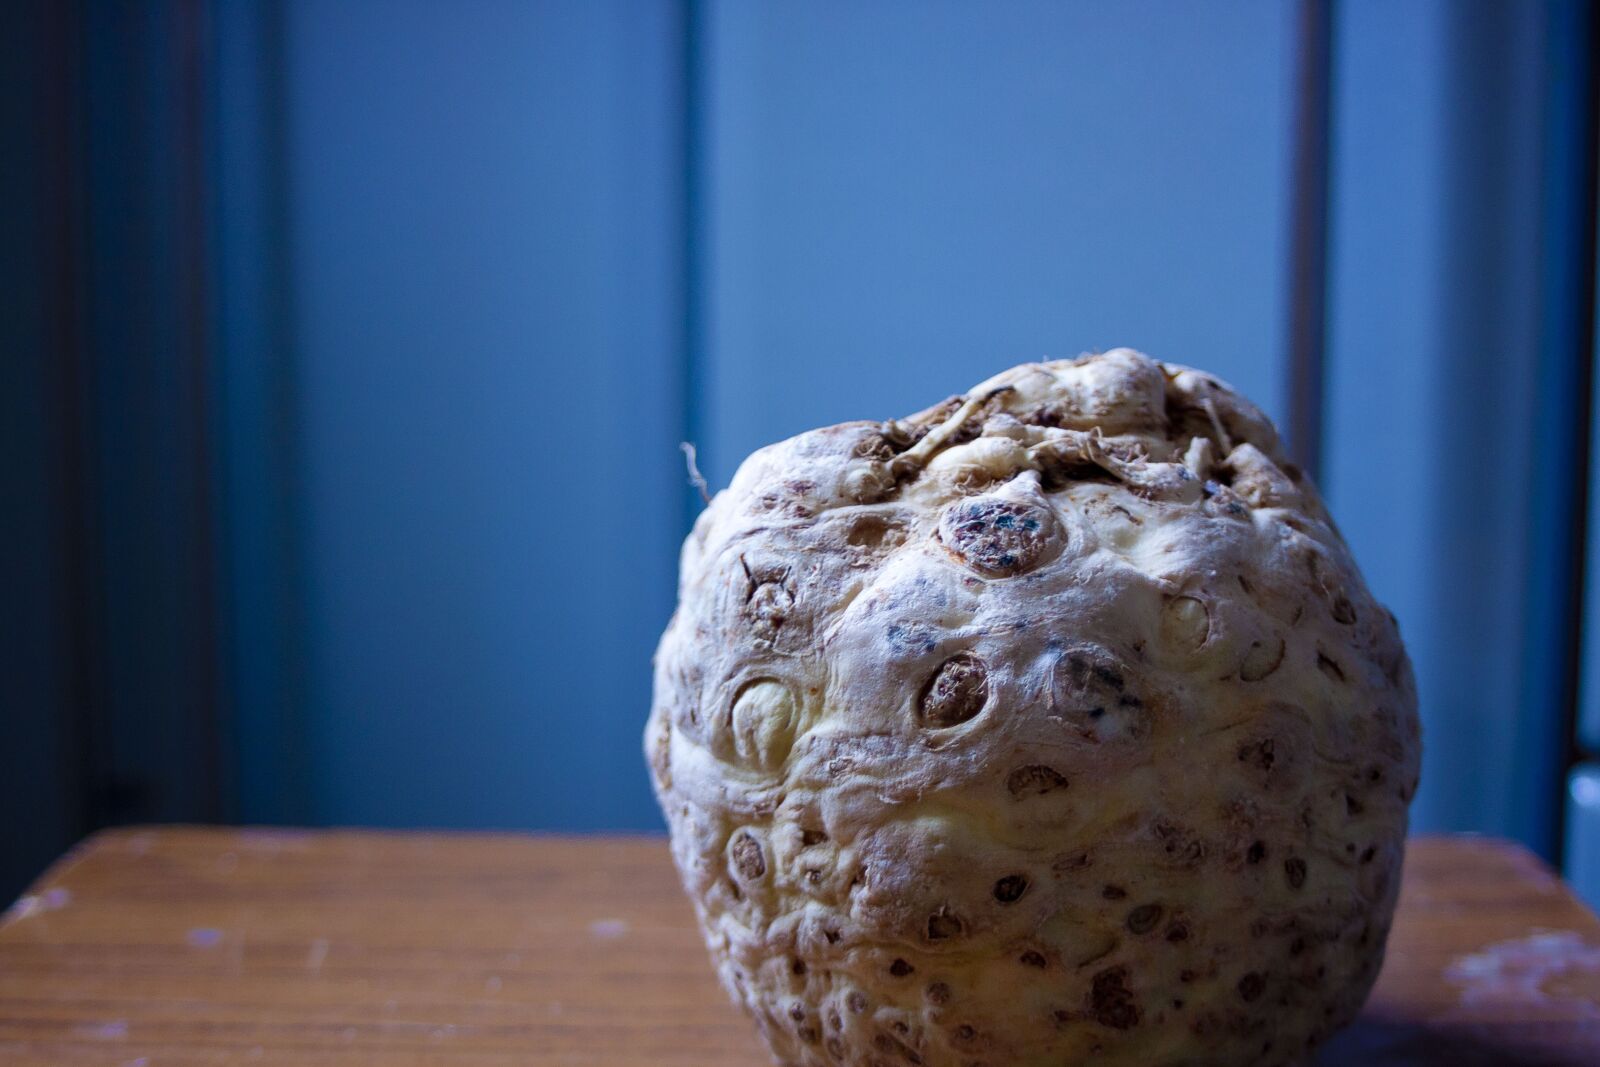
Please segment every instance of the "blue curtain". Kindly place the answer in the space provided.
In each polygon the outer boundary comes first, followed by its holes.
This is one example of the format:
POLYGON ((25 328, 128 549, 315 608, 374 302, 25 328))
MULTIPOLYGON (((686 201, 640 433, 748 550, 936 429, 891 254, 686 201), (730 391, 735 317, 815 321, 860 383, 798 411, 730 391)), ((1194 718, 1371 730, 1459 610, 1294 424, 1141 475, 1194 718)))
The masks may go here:
MULTIPOLYGON (((639 751, 654 641, 673 607, 677 547, 698 507, 676 446, 690 439, 714 487, 756 446, 817 424, 915 411, 1017 362, 1124 344, 1220 373, 1286 420, 1297 29, 1295 6, 1279 3, 760 3, 689 0, 439 4, 417 0, 167 0, 131 8, 85 1, 10 11, 19 62, 1 64, 8 155, 38 163, 4 170, 17 231, 0 244, 21 312, 6 322, 8 452, 62 460, 6 465, 13 530, 40 567, 5 561, 23 622, 6 646, 24 654, 1 798, 32 795, 46 766, 55 796, 17 871, 89 824, 142 818, 637 830, 659 827, 639 751)), ((1418 668, 1428 746, 1416 826, 1510 834, 1551 857, 1561 849, 1562 779, 1581 750, 1570 728, 1580 664, 1577 497, 1588 335, 1575 325, 1592 305, 1592 19, 1588 4, 1349 0, 1332 4, 1325 363, 1319 385, 1324 491, 1376 594, 1396 611, 1418 668)), ((1585 694, 1589 745, 1600 739, 1600 704, 1585 694)))

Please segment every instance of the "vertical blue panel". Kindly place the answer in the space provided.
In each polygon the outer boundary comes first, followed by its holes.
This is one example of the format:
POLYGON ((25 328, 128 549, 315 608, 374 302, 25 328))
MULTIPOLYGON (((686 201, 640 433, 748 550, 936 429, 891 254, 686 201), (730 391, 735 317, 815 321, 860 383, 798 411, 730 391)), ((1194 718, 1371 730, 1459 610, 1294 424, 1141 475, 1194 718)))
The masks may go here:
POLYGON ((219 496, 218 523, 224 597, 223 669, 230 695, 231 816, 245 822, 301 823, 313 820, 305 681, 303 545, 297 474, 301 451, 295 397, 296 366, 291 342, 292 287, 288 272, 288 190, 283 164, 285 103, 282 82, 283 23, 279 4, 242 2, 214 5, 212 124, 213 345, 216 365, 219 496))
MULTIPOLYGON (((1596 173, 1595 50, 1598 15, 1591 0, 1547 0, 1547 102, 1544 134, 1543 239, 1541 390, 1536 412, 1535 465, 1531 483, 1543 507, 1544 524, 1537 527, 1529 585, 1550 607, 1530 638, 1529 679, 1556 677, 1545 686, 1563 715, 1563 727, 1575 733, 1556 748, 1562 771, 1587 740, 1592 751, 1600 716, 1595 712, 1596 630, 1600 623, 1595 596, 1599 541, 1595 527, 1596 473, 1593 420, 1594 361, 1596 173), (1587 514, 1578 488, 1587 493, 1587 514)), ((1583 879, 1582 891, 1592 903, 1600 899, 1600 846, 1595 767, 1569 774, 1563 856, 1569 875, 1583 879)))
MULTIPOLYGON (((1591 439, 1588 445, 1590 458, 1588 509, 1586 529, 1586 587, 1584 591, 1582 667, 1579 702, 1579 744, 1590 753, 1600 753, 1600 373, 1596 373, 1591 384, 1591 439)), ((1596 337, 1600 339, 1600 323, 1596 324, 1596 337)), ((1596 296, 1596 308, 1600 310, 1600 296, 1596 296)))
POLYGON ((297 500, 303 517, 311 814, 320 821, 423 825, 476 824, 586 828, 654 825, 638 735, 649 700, 649 654, 672 605, 676 543, 683 529, 678 452, 681 340, 681 33, 668 3, 302 3, 288 4, 283 32, 289 300, 301 461, 297 500))
MULTIPOLYGON (((1600 366, 1600 351, 1594 348, 1600 337, 1600 320, 1591 321, 1589 363, 1592 370, 1590 408, 1591 412, 1585 554, 1587 573, 1583 593, 1577 745, 1591 756, 1600 755, 1600 366)), ((1600 58, 1587 47, 1595 38, 1594 23, 1600 16, 1594 5, 1572 1, 1564 29, 1566 34, 1559 52, 1565 78, 1580 88, 1600 77, 1600 58)), ((1590 901, 1600 901, 1600 799, 1586 821, 1592 835, 1597 862, 1590 901)), ((1582 293, 1570 284, 1564 295, 1572 308, 1580 307, 1585 294, 1590 298, 1590 315, 1600 315, 1600 292, 1582 293)), ((1575 217, 1580 217, 1574 201, 1579 197, 1600 195, 1600 189, 1579 187, 1563 189, 1563 204, 1575 217)), ((1574 228, 1557 247, 1573 256, 1584 254, 1583 239, 1594 234, 1581 234, 1574 228)), ((1580 317, 1569 315, 1560 338, 1578 348, 1580 317)), ((1573 95, 1568 116, 1569 122, 1595 121, 1581 104, 1581 96, 1573 95)), ((1574 148, 1586 142, 1575 130, 1565 140, 1574 148)), ((1575 175, 1584 173, 1581 158, 1568 161, 1575 175)), ((1600 281, 1600 262, 1595 262, 1589 281, 1600 281)), ((1583 275, 1574 268, 1568 282, 1579 282, 1583 275)))
POLYGON ((1558 738, 1559 709, 1528 701, 1524 637, 1539 606, 1527 586, 1533 516, 1533 413, 1538 383, 1539 169, 1543 42, 1540 5, 1356 1, 1336 5, 1326 486, 1331 507, 1378 597, 1394 609, 1417 668, 1425 731, 1422 788, 1412 814, 1418 829, 1472 829, 1512 835, 1548 850, 1556 795, 1549 771, 1558 738))
POLYGON ((83 26, 85 197, 79 206, 86 239, 81 283, 85 311, 82 401, 87 411, 87 554, 84 599, 94 646, 82 669, 93 689, 92 760, 102 778, 91 806, 93 822, 213 819, 221 815, 212 558, 207 362, 201 327, 203 191, 199 170, 200 131, 191 107, 199 77, 196 7, 168 1, 138 5, 87 4, 83 26))
POLYGON ((918 4, 914 19, 898 4, 748 3, 712 0, 701 18, 703 276, 699 311, 706 341, 703 432, 709 478, 721 485, 750 449, 817 424, 910 413, 1019 362, 1126 344, 1221 373, 1279 415, 1286 387, 1283 365, 1292 5, 1267 2, 1196 5, 1087 3, 918 4))

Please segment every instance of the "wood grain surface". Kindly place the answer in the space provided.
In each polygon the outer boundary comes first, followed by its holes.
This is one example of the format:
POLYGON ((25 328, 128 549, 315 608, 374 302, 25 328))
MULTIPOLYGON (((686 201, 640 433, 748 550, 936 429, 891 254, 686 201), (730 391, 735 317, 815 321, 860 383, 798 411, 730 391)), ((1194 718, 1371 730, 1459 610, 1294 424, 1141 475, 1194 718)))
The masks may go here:
MULTIPOLYGON (((0 926, 0 1063, 19 1066, 97 1064, 142 1067, 234 1063, 309 1065, 674 1065, 754 1067, 768 1062, 751 1026, 728 1004, 714 979, 662 840, 152 828, 102 833, 63 860, 8 912, 0 926)), ((1412 843, 1386 970, 1362 1020, 1321 1055, 1324 1065, 1600 1065, 1600 925, 1535 858, 1515 846, 1480 839, 1421 839, 1412 843)))

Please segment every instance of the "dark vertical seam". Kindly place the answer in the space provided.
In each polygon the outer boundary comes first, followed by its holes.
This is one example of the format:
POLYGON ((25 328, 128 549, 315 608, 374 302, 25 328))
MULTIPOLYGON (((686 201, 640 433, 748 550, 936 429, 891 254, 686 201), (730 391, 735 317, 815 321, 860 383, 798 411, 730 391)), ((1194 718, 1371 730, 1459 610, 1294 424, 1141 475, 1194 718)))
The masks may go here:
POLYGON ((88 424, 86 399, 91 386, 86 357, 83 295, 86 191, 83 178, 86 129, 83 86, 85 34, 80 3, 50 5, 49 81, 53 106, 46 127, 50 132, 49 189, 53 196, 49 211, 58 236, 49 246, 49 317, 54 344, 57 474, 58 559, 63 571, 59 609, 64 649, 62 676, 65 777, 71 822, 80 836, 96 828, 100 817, 98 798, 104 796, 106 774, 100 747, 103 721, 97 678, 99 659, 94 618, 91 561, 94 549, 90 464, 92 429, 88 424))
POLYGON ((165 705, 173 696, 152 678, 157 668, 139 652, 170 661, 174 643, 169 620, 164 631, 140 612, 152 606, 140 599, 139 581, 128 573, 136 565, 143 576, 163 565, 154 517, 128 508, 129 488, 150 496, 166 486, 166 440, 157 432, 174 414, 160 383, 160 359, 167 356, 154 341, 161 300, 171 298, 158 284, 167 280, 155 258, 153 198, 157 184, 155 140, 161 135, 152 40, 157 39, 156 10, 93 4, 86 20, 84 80, 88 121, 84 178, 88 196, 84 299, 89 323, 84 351, 90 375, 86 423, 94 433, 88 458, 95 476, 89 503, 99 537, 91 561, 91 585, 97 608, 99 748, 106 776, 98 795, 97 825, 116 825, 153 817, 150 807, 172 795, 159 762, 142 766, 127 737, 153 729, 165 735, 179 712, 165 705), (122 268, 147 283, 131 294, 110 268, 122 268), (140 706, 154 693, 164 704, 150 713, 152 721, 135 723, 140 706))
POLYGON ((206 59, 203 0, 181 0, 176 12, 178 79, 178 192, 181 352, 189 396, 190 523, 193 552, 190 577, 193 687, 191 727, 200 764, 199 814, 210 822, 219 818, 223 807, 222 782, 221 719, 225 697, 221 684, 219 618, 222 609, 216 572, 219 559, 216 537, 212 396, 216 384, 209 342, 207 244, 205 231, 210 191, 204 157, 205 69, 206 59))
POLYGON ((1596 55, 1600 55, 1600 19, 1591 3, 1576 6, 1588 47, 1579 52, 1577 77, 1582 81, 1577 157, 1578 217, 1571 221, 1579 235, 1576 253, 1576 294, 1571 352, 1564 354, 1572 371, 1574 418, 1567 542, 1569 555, 1564 612, 1564 659, 1559 693, 1561 772, 1555 784, 1553 847, 1557 864, 1565 862, 1565 798, 1569 776, 1584 754, 1579 738, 1581 680, 1583 669, 1586 582, 1590 573, 1587 550, 1593 420, 1592 403, 1597 274, 1597 200, 1600 196, 1600 178, 1596 158, 1600 148, 1600 79, 1595 70, 1596 55))
POLYGON ((1301 0, 1297 7, 1297 36, 1293 130, 1291 139, 1290 278, 1288 343, 1290 455, 1315 481, 1321 475, 1327 278, 1327 236, 1331 59, 1331 0, 1301 0))
POLYGON ((310 684, 306 637, 306 571, 303 554, 303 517, 299 513, 304 466, 301 451, 295 336, 296 310, 293 285, 292 208, 289 162, 289 111, 287 73, 287 14, 281 0, 262 0, 262 88, 265 122, 263 159, 267 160, 267 284, 271 291, 260 295, 268 302, 266 320, 270 335, 265 356, 270 362, 268 397, 271 440, 269 450, 273 561, 279 570, 279 581, 272 583, 276 598, 271 607, 282 673, 279 683, 276 746, 271 758, 278 769, 278 792, 271 805, 278 820, 295 823, 317 821, 316 798, 312 793, 309 717, 310 684))
POLYGON ((78 96, 74 133, 78 146, 73 208, 77 329, 75 352, 76 423, 74 439, 81 452, 76 502, 79 510, 81 584, 76 593, 84 619, 83 683, 87 688, 85 732, 93 774, 86 795, 90 831, 113 822, 118 777, 113 732, 112 645, 107 554, 108 530, 103 497, 106 473, 103 460, 105 413, 99 387, 104 368, 100 357, 103 323, 96 307, 96 261, 105 235, 97 232, 95 215, 97 159, 94 115, 97 83, 109 76, 98 66, 104 63, 103 54, 95 48, 90 24, 94 16, 86 3, 78 6, 74 50, 78 63, 71 92, 78 96))

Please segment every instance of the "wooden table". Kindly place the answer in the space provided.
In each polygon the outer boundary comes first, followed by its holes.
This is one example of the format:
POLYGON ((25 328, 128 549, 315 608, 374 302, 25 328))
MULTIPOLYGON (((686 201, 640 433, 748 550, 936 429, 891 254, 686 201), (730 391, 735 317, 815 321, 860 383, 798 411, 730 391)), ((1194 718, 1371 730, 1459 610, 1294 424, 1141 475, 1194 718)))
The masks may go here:
MULTIPOLYGON (((717 988, 662 840, 164 828, 117 831, 96 836, 62 861, 10 910, 0 928, 0 1063, 8 1065, 134 1065, 140 1067, 234 1063, 308 1065, 663 1065, 753 1067, 769 1062, 748 1025, 717 988)), ((1322 1065, 1600 1064, 1600 925, 1535 858, 1515 846, 1483 839, 1421 839, 1409 851, 1404 892, 1385 970, 1363 1020, 1322 1054, 1322 1065)))

